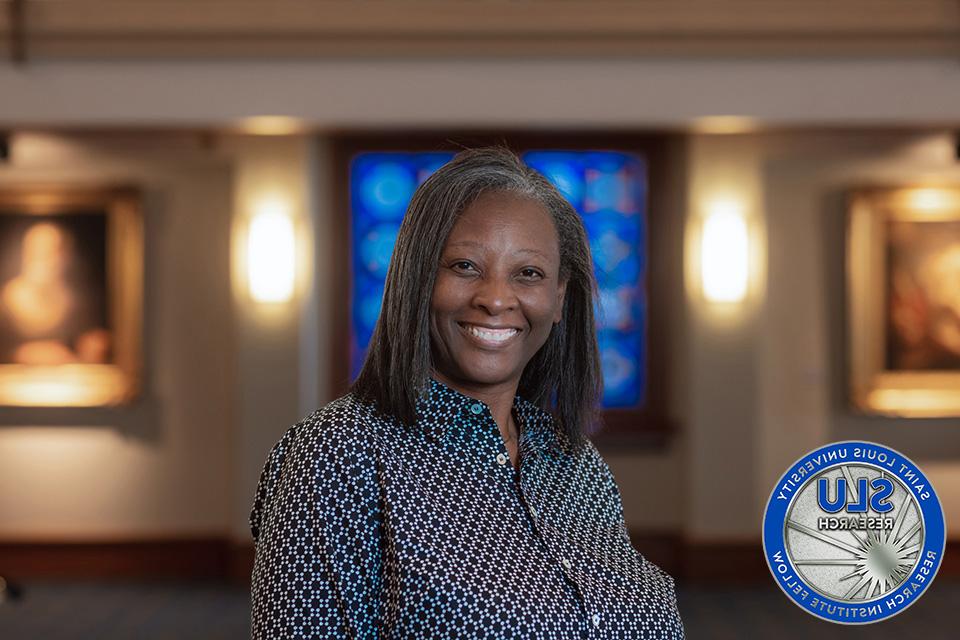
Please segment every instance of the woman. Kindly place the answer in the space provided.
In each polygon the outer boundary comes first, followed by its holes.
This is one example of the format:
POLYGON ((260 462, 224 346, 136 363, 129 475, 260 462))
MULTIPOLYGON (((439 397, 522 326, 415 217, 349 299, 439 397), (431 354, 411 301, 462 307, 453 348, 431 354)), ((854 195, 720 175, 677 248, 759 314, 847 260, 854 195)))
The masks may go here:
POLYGON ((272 450, 264 468, 251 517, 256 553, 252 593, 254 638, 582 638, 683 638, 672 579, 634 550, 627 537, 619 492, 609 469, 585 434, 594 419, 601 383, 593 313, 595 290, 587 238, 579 216, 551 184, 505 149, 463 151, 424 182, 415 193, 401 227, 387 277, 382 308, 361 373, 347 393, 292 427, 272 450))

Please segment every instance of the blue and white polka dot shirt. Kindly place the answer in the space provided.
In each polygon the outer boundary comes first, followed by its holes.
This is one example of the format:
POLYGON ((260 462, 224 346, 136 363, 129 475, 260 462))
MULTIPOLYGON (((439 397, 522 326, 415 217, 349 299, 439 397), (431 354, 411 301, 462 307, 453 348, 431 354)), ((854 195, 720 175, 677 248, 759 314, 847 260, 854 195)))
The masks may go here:
POLYGON ((592 443, 575 454, 551 415, 517 395, 513 408, 519 420, 519 470, 515 469, 488 406, 431 379, 429 394, 419 403, 416 430, 377 416, 372 407, 349 394, 326 405, 289 429, 271 451, 263 469, 250 519, 257 550, 252 585, 252 635, 254 639, 309 638, 541 638, 684 638, 672 578, 637 552, 627 537, 619 491, 612 474, 592 443))

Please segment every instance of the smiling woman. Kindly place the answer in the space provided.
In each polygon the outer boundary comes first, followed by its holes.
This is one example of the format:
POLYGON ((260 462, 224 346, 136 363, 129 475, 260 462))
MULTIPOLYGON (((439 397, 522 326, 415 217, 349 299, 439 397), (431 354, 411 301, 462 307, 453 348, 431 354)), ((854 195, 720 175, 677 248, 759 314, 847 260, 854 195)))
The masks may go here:
MULTIPOLYGON (((602 383, 593 313, 596 289, 586 231, 576 210, 545 177, 527 166, 511 151, 495 147, 465 151, 435 172, 415 192, 401 226, 387 275, 381 311, 363 367, 351 389, 356 395, 376 403, 381 410, 408 423, 416 422, 415 407, 429 377, 468 386, 470 392, 485 391, 448 368, 453 356, 444 352, 438 319, 451 295, 472 296, 470 312, 461 308, 455 321, 492 326, 507 322, 526 330, 521 351, 525 359, 515 374, 514 391, 542 408, 554 399, 559 425, 575 447, 583 446, 584 434, 596 425, 602 383), (560 317, 550 324, 524 328, 526 313, 536 313, 520 301, 535 294, 519 295, 523 290, 542 293, 551 287, 559 288, 560 317), (512 308, 505 313, 500 299, 491 313, 489 295, 501 296, 508 290, 512 308), (430 300, 422 292, 433 291, 430 300), (481 258, 492 264, 478 264, 481 258)), ((506 421, 510 400, 497 416, 506 421)))
POLYGON ((505 148, 463 151, 418 187, 404 218, 388 271, 382 307, 364 365, 350 392, 291 427, 267 458, 250 518, 257 551, 252 596, 253 637, 530 638, 683 638, 672 579, 631 547, 624 523, 621 496, 611 472, 588 437, 597 415, 601 379, 593 311, 595 288, 586 234, 577 212, 545 178, 505 148))
POLYGON ((450 234, 442 253, 430 307, 430 330, 434 376, 449 386, 486 402, 490 407, 503 435, 512 461, 517 465, 516 424, 510 413, 513 398, 525 367, 545 343, 554 325, 561 322, 566 281, 560 279, 560 260, 557 235, 549 216, 537 201, 503 192, 489 192, 482 195, 462 213, 450 234))

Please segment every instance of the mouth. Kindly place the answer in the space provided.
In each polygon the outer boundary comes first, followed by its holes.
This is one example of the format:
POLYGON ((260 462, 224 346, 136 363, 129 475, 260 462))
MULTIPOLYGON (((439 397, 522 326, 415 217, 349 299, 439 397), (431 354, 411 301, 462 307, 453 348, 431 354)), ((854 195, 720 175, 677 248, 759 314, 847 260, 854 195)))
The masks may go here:
POLYGON ((490 348, 498 348, 509 344, 521 333, 520 329, 512 327, 499 329, 495 329, 471 324, 457 322, 458 325, 464 334, 474 342, 480 346, 490 348))

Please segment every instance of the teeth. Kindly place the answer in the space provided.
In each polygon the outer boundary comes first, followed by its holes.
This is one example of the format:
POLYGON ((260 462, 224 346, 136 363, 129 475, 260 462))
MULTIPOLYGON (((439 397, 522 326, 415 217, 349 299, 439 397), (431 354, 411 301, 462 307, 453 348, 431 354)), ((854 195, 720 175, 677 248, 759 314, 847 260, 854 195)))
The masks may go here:
POLYGON ((468 332, 480 339, 497 342, 502 342, 507 340, 517 333, 519 329, 500 329, 496 330, 476 327, 472 325, 464 325, 468 332))

